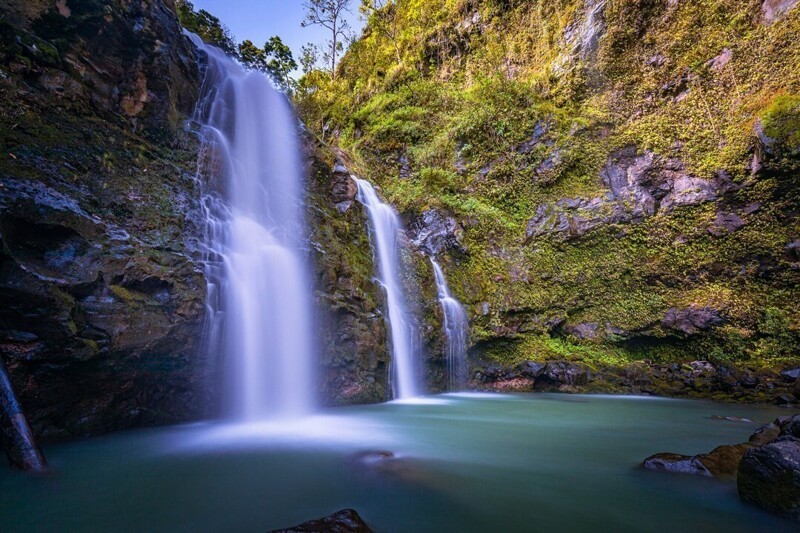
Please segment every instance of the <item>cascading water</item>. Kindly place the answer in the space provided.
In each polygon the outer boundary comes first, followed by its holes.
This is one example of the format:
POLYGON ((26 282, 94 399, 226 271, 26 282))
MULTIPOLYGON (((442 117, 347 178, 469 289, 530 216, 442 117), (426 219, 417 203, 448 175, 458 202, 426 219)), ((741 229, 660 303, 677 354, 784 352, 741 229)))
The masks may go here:
POLYGON ((385 292, 393 359, 393 368, 392 385, 395 399, 408 399, 419 395, 421 389, 417 378, 414 322, 407 308, 406 299, 400 278, 400 248, 399 235, 402 230, 399 218, 391 206, 381 201, 372 185, 364 180, 356 179, 359 200, 367 209, 369 216, 372 241, 378 265, 378 280, 385 292))
POLYGON ((443 272, 439 264, 431 257, 431 262, 433 267, 439 300, 441 305, 444 317, 444 327, 447 345, 446 351, 448 370, 448 382, 449 390, 456 391, 463 388, 466 380, 466 353, 469 329, 467 315, 465 310, 458 300, 451 295, 443 272))
POLYGON ((285 97, 274 88, 264 74, 244 70, 217 48, 205 45, 197 36, 191 36, 195 44, 208 55, 208 64, 195 119, 201 126, 202 147, 200 160, 207 224, 208 317, 206 335, 212 355, 219 353, 225 378, 225 396, 228 414, 239 420, 250 421, 294 416, 310 411, 312 404, 312 292, 305 263, 305 229, 303 217, 303 176, 297 135, 298 124, 285 97))

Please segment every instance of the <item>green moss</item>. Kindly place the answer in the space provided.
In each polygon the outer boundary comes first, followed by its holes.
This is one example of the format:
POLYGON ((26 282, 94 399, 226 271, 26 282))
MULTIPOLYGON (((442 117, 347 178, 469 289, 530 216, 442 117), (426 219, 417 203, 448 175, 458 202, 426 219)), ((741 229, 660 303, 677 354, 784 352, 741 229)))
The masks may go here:
POLYGON ((773 308, 789 316, 800 293, 800 278, 783 248, 800 234, 800 226, 792 213, 798 201, 795 173, 751 178, 755 123, 760 117, 767 135, 796 150, 800 83, 800 15, 793 11, 778 24, 761 25, 758 3, 733 0, 702 0, 671 5, 659 0, 623 0, 608 2, 604 15, 606 32, 594 53, 581 59, 564 42, 585 9, 583 0, 517 2, 417 0, 397 3, 399 36, 394 40, 369 28, 342 61, 338 78, 318 83, 315 90, 296 96, 307 124, 325 124, 340 134, 333 140, 404 214, 414 215, 431 208, 446 210, 461 222, 467 255, 454 260, 448 274, 453 292, 469 307, 473 337, 495 361, 514 362, 536 355, 608 362, 642 359, 677 361, 706 358, 722 361, 784 360, 797 344, 797 324, 765 329, 762 309, 773 308), (690 175, 711 180, 723 171, 744 188, 726 193, 723 201, 676 208, 631 224, 604 224, 576 240, 547 235, 527 243, 525 227, 540 207, 567 198, 598 198, 608 193, 599 173, 613 151, 630 145, 681 161, 690 175), (727 325, 683 340, 660 324, 668 309, 709 306, 720 311, 727 325), (571 325, 589 322, 628 333, 604 335, 589 344, 566 338, 552 323, 571 325), (746 225, 732 233, 711 234, 718 211, 740 213, 746 225), (712 61, 728 49, 731 60, 721 66, 712 61), (474 12, 480 13, 480 25, 468 26, 474 12), (645 339, 639 347, 623 338, 645 339))
POLYGON ((763 124, 764 132, 768 137, 775 139, 779 142, 784 144, 792 150, 800 150, 800 95, 792 94, 793 95, 785 94, 775 98, 772 103, 761 115, 761 119, 763 124))

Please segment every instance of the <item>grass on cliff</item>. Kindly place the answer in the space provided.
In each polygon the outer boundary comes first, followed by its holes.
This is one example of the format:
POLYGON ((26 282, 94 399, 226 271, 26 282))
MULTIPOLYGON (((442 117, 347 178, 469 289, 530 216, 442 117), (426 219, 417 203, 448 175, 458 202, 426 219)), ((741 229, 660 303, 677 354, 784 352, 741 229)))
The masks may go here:
POLYGON ((761 120, 766 134, 793 148, 798 146, 800 87, 800 10, 770 25, 761 23, 760 1, 701 0, 673 5, 661 0, 609 0, 602 16, 604 30, 596 46, 582 40, 584 0, 528 1, 502 0, 399 0, 375 16, 342 61, 335 82, 319 72, 305 78, 295 99, 304 120, 349 154, 361 174, 382 187, 383 194, 407 215, 434 208, 453 214, 463 226, 467 257, 452 259, 448 273, 453 290, 471 310, 473 340, 486 347, 495 340, 502 349, 485 348, 487 356, 501 360, 572 354, 594 360, 708 358, 737 361, 779 360, 800 355, 800 326, 794 306, 800 294, 798 276, 783 248, 800 234, 797 218, 789 216, 798 199, 797 177, 751 179, 756 123, 761 120), (722 170, 745 188, 729 195, 721 209, 739 212, 749 205, 743 229, 723 235, 709 234, 719 207, 710 203, 653 216, 640 224, 605 227, 567 243, 548 237, 526 244, 525 226, 539 205, 565 197, 592 198, 606 193, 598 174, 611 151, 629 145, 684 161, 689 173, 707 180, 722 170), (666 340, 659 324, 667 309, 696 305, 718 308, 728 324, 689 342, 666 340), (589 322, 639 333, 657 341, 638 348, 611 335, 596 343, 570 340, 547 324, 563 322, 567 325, 589 322), (780 329, 772 326, 775 316, 782 316, 780 329))

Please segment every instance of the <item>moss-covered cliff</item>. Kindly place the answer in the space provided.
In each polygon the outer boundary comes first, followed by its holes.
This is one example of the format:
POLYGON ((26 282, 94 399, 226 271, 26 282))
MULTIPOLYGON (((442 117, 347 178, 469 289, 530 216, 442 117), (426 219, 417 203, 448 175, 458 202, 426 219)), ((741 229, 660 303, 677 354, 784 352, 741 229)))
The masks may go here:
POLYGON ((800 11, 796 1, 672 0, 399 0, 378 11, 342 61, 334 82, 316 73, 306 78, 296 99, 303 118, 348 154, 358 172, 381 186, 385 196, 401 209, 417 247, 441 257, 453 291, 469 306, 474 360, 511 366, 525 360, 576 359, 595 367, 647 360, 664 363, 702 359, 720 363, 774 368, 797 363, 800 352, 800 317, 796 310, 800 284, 800 146, 797 132, 800 119, 800 11))

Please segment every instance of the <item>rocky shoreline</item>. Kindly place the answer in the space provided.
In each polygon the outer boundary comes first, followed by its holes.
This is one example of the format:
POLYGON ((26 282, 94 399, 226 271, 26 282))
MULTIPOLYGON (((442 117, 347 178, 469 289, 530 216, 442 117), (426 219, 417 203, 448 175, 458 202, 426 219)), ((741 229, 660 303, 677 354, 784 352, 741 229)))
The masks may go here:
POLYGON ((557 360, 553 361, 527 361, 511 366, 483 362, 475 366, 470 388, 479 391, 514 392, 549 392, 626 394, 701 399, 728 402, 757 403, 773 403, 779 405, 796 405, 800 400, 800 368, 790 368, 780 371, 769 368, 712 364, 706 361, 693 361, 686 363, 660 364, 645 361, 632 363, 626 366, 600 366, 579 362, 557 360))

